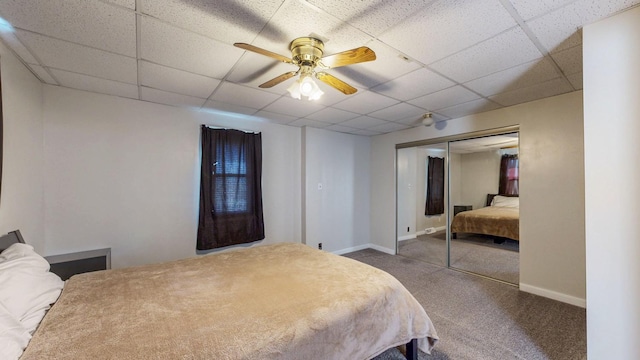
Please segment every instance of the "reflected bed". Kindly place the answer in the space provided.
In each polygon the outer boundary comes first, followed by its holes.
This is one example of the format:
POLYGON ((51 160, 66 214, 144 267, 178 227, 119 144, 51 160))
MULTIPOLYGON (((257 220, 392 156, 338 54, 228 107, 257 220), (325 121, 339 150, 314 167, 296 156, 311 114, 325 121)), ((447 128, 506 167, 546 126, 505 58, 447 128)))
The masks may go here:
POLYGON ((490 193, 491 200, 489 206, 479 209, 460 212, 454 218, 451 225, 451 231, 454 237, 458 233, 473 233, 507 238, 519 241, 519 197, 492 196, 490 193))

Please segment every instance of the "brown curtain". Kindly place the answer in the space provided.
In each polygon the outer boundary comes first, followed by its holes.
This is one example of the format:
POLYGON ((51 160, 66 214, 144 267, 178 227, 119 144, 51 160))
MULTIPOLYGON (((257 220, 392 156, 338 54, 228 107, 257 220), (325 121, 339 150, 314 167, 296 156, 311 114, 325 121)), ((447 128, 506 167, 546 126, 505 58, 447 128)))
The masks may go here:
POLYGON ((499 194, 506 195, 519 196, 519 188, 518 184, 519 178, 519 167, 518 154, 514 155, 503 155, 501 159, 500 171, 499 188, 499 194))
POLYGON ((428 171, 427 178, 427 193, 425 211, 425 215, 436 215, 444 213, 444 158, 431 157, 429 156, 427 160, 428 162, 427 167, 428 171))
POLYGON ((204 250, 251 242, 264 239, 264 227, 261 188, 262 156, 261 147, 261 134, 247 133, 238 130, 218 129, 209 128, 202 125, 202 152, 199 224, 197 238, 197 250, 204 250))

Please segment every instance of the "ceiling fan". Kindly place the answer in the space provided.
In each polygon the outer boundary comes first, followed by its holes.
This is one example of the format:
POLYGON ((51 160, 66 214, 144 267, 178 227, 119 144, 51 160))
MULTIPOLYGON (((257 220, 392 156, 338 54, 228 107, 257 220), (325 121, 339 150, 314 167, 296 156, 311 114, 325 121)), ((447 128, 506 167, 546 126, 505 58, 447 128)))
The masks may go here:
POLYGON ((245 43, 235 43, 234 46, 273 58, 283 62, 299 66, 298 70, 285 73, 261 84, 259 88, 269 88, 300 74, 300 78, 288 90, 294 98, 300 99, 300 95, 306 96, 311 100, 319 98, 323 93, 311 78, 314 77, 347 95, 355 93, 357 89, 332 75, 322 71, 318 72, 316 69, 324 70, 364 62, 375 60, 376 56, 374 51, 364 46, 323 57, 324 43, 319 39, 312 37, 299 37, 290 43, 291 58, 245 43))

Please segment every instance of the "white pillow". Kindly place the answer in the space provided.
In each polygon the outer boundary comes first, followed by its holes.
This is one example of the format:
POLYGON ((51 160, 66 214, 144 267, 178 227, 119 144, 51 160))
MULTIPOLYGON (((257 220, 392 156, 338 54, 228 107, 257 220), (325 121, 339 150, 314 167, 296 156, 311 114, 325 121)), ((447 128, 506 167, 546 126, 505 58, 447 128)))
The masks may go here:
POLYGON ((491 205, 491 206, 498 207, 515 208, 519 208, 519 197, 505 197, 507 196, 496 195, 493 199, 491 205))
POLYGON ((56 275, 49 272, 49 265, 47 261, 35 252, 30 245, 17 243, 12 245, 0 254, 0 304, 32 334, 35 330, 49 308, 58 298, 64 285, 63 281, 56 275))

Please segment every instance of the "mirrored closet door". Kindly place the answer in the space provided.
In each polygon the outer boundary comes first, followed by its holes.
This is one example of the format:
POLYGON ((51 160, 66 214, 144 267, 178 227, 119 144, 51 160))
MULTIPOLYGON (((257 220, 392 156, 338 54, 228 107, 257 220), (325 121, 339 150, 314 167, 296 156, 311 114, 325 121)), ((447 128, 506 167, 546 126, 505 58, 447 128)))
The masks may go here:
POLYGON ((447 143, 441 143, 398 149, 397 154, 397 245, 397 253, 412 258, 447 267, 447 222, 445 209, 448 195, 446 190, 447 170, 447 143), (427 194, 435 195, 428 199, 427 194))
POLYGON ((397 150, 397 251, 399 255, 488 277, 514 284, 519 282, 519 182, 518 131, 506 131, 501 133, 445 139, 447 141, 419 143, 411 146, 400 146, 397 150))

